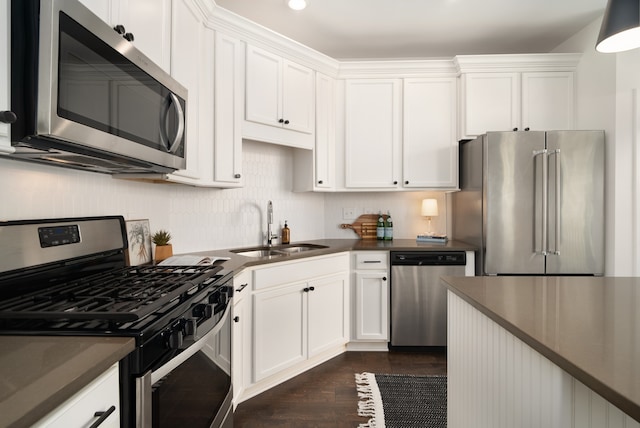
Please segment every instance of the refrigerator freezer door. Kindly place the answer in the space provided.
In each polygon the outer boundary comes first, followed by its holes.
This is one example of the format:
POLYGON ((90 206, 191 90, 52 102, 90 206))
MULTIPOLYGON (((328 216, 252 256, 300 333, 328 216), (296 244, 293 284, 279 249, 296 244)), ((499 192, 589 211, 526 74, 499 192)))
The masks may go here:
POLYGON ((546 274, 587 274, 604 275, 604 131, 556 131, 547 133, 547 148, 549 152, 549 251, 546 263, 546 274))
POLYGON ((485 274, 545 274, 545 257, 541 254, 542 220, 542 198, 541 175, 542 155, 535 155, 545 149, 545 132, 522 132, 487 133, 485 137, 485 154, 484 158, 485 186, 483 205, 485 224, 485 274))

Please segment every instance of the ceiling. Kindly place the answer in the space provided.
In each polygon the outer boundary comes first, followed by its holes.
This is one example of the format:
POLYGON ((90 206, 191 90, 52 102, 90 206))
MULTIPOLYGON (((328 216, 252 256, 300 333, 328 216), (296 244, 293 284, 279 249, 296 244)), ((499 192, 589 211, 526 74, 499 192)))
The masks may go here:
POLYGON ((606 0, 307 0, 309 6, 301 12, 288 9, 285 0, 215 0, 217 5, 336 59, 382 59, 439 58, 467 54, 547 53, 590 23, 602 16, 606 5, 606 0))

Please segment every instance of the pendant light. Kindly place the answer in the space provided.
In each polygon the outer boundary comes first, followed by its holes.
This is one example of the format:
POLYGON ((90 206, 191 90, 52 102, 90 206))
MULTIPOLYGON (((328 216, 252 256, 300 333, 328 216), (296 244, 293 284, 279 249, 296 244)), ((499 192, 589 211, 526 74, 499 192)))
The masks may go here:
POLYGON ((640 0, 609 0, 607 6, 603 19, 601 28, 596 47, 597 51, 605 53, 620 52, 640 47, 640 0))
POLYGON ((294 10, 303 10, 307 5, 306 0, 288 0, 288 7, 294 10))

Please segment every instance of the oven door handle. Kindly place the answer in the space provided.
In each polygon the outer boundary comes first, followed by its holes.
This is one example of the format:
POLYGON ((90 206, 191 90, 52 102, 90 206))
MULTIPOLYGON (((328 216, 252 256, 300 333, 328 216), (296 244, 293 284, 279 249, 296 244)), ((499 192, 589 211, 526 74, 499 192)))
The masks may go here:
POLYGON ((154 384, 168 374, 185 361, 202 349, 210 338, 219 332, 227 321, 230 316, 232 304, 231 299, 228 303, 223 315, 213 329, 207 333, 201 338, 188 347, 165 364, 152 372, 151 373, 151 385, 154 384))

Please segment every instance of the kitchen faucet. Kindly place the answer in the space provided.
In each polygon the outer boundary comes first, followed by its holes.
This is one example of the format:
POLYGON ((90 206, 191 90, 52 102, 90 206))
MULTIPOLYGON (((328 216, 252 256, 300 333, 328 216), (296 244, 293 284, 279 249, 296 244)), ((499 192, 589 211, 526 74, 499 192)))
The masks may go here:
POLYGON ((267 210, 267 244, 269 247, 272 246, 272 242, 273 240, 278 238, 278 236, 272 232, 273 216, 273 204, 271 200, 268 201, 267 210))

